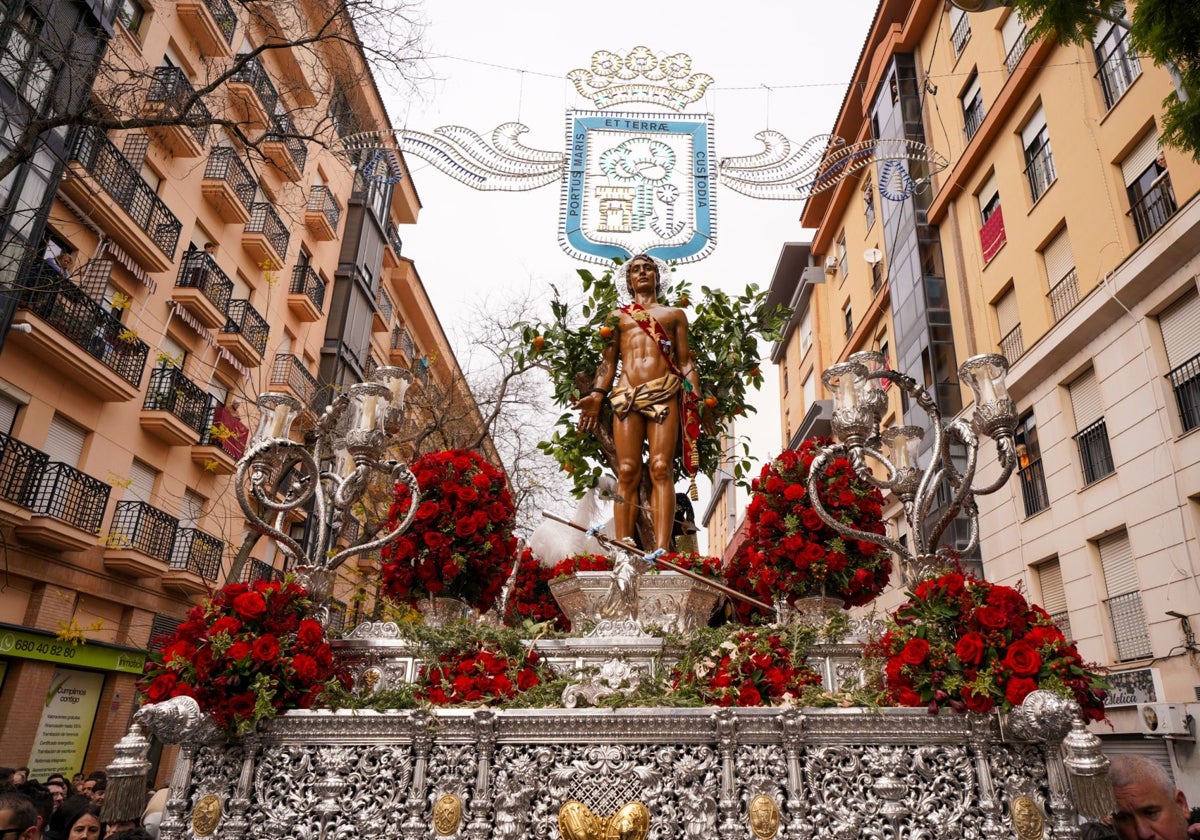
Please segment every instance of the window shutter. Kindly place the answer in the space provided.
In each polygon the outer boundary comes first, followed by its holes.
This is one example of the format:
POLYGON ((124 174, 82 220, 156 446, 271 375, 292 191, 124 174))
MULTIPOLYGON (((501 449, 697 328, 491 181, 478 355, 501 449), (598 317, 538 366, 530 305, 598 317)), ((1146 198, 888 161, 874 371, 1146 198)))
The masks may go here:
POLYGON ((1051 288, 1061 280, 1075 267, 1068 230, 1064 228, 1046 247, 1043 251, 1043 256, 1047 277, 1051 288))
POLYGON ((1040 565, 1036 567, 1041 591, 1041 606, 1052 615, 1068 611, 1060 563, 1058 559, 1040 565))
POLYGON ((182 507, 179 519, 179 527, 184 528, 196 528, 202 516, 204 500, 200 495, 189 489, 184 492, 182 507))
POLYGON ((993 172, 988 178, 981 187, 976 196, 980 209, 983 209, 998 191, 996 178, 993 172))
POLYGON ((1139 583, 1133 560, 1133 555, 1127 533, 1123 531, 1098 541, 1098 545, 1107 592, 1110 598, 1140 590, 1139 583))
MULTIPOLYGON (((183 369, 186 356, 186 349, 178 342, 168 335, 164 335, 161 343, 160 352, 171 357, 173 361, 170 364, 176 368, 183 369)), ((160 367, 169 364, 166 362, 160 362, 160 367)))
POLYGON ((1022 145, 1023 149, 1028 149, 1038 134, 1046 125, 1046 121, 1043 108, 1040 106, 1021 131, 1022 145))
POLYGON ((1076 422, 1076 429, 1083 429, 1089 426, 1103 416, 1103 411, 1098 384, 1094 369, 1089 369, 1086 373, 1075 379, 1068 387, 1076 422))
POLYGON ((1200 293, 1193 289, 1161 313, 1159 317, 1159 322, 1169 366, 1172 370, 1200 354, 1200 293))
POLYGON ((229 389, 224 386, 220 381, 214 378, 208 385, 208 393, 213 396, 217 403, 221 405, 227 404, 229 396, 229 389))
POLYGON ((812 342, 811 307, 805 309, 800 326, 800 352, 802 357, 806 354, 812 342))
POLYGON ((1019 38, 1024 37, 1025 29, 1025 24, 1019 13, 1014 9, 1006 19, 1002 27, 1001 31, 1004 50, 1006 56, 1010 53, 1013 47, 1018 41, 1019 38))
POLYGON ((814 374, 810 372, 806 378, 802 386, 804 403, 804 410, 807 412, 816 400, 816 395, 815 384, 816 378, 814 374))
POLYGON ((0 394, 0 433, 6 434, 10 434, 14 425, 17 412, 21 404, 11 397, 5 394, 0 394))
POLYGON ((1008 335, 1019 323, 1019 312, 1015 295, 1015 290, 1010 288, 995 304, 997 319, 1001 337, 1008 335))
POLYGON ((61 462, 73 467, 78 467, 87 435, 87 431, 57 414, 52 419, 43 448, 51 462, 61 462))
POLYGON ((135 459, 132 463, 129 475, 131 482, 126 494, 127 499, 150 503, 153 495, 153 490, 157 472, 147 465, 140 461, 135 459))
POLYGON ((979 79, 977 74, 973 74, 968 84, 961 97, 961 100, 964 110, 969 107, 981 90, 979 79))
POLYGON ((1155 161, 1159 153, 1158 139, 1157 132, 1153 130, 1148 133, 1126 157, 1121 165, 1125 186, 1133 184, 1155 161))

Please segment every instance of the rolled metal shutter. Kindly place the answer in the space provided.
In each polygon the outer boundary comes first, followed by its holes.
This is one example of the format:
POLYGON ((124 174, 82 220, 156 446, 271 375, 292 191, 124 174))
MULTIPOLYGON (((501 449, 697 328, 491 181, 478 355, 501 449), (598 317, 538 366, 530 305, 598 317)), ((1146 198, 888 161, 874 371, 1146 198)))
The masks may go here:
POLYGON ((1200 293, 1193 289, 1165 310, 1158 317, 1169 366, 1172 370, 1200 354, 1200 293))
POLYGON ((1051 287, 1066 276, 1075 266, 1068 229, 1064 227, 1062 231, 1046 246, 1042 253, 1048 279, 1051 287))
POLYGON ((61 462, 73 467, 78 467, 87 434, 86 430, 70 421, 60 415, 56 414, 52 419, 43 448, 51 462, 61 462))
POLYGON ((1094 369, 1090 369, 1069 384, 1068 388, 1075 417, 1077 429, 1084 429, 1103 417, 1103 410, 1099 388, 1094 369))
POLYGON ((1019 312, 1014 289, 1010 288, 995 304, 997 319, 1001 337, 1008 335, 1019 323, 1019 312))
POLYGON ((1136 570, 1131 546, 1126 532, 1122 531, 1099 540, 1098 545, 1107 592, 1110 598, 1120 595, 1141 590, 1136 570))
POLYGON ((1156 159, 1159 153, 1158 136, 1156 131, 1151 130, 1126 157, 1121 165, 1124 182, 1127 187, 1139 178, 1156 159))

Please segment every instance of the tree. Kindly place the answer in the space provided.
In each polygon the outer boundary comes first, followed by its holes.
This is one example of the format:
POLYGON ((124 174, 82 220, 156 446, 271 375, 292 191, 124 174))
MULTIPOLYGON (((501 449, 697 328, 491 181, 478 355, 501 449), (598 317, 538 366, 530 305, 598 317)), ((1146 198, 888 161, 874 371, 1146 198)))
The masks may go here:
POLYGON ((1200 4, 1175 0, 1138 0, 1130 23, 1124 22, 1124 0, 1012 0, 1012 4, 1026 21, 1033 21, 1028 33, 1031 40, 1047 36, 1060 43, 1089 44, 1100 21, 1107 20, 1129 28, 1133 46, 1138 53, 1169 69, 1176 76, 1178 89, 1165 97, 1161 136, 1164 141, 1191 154, 1200 161, 1200 4))

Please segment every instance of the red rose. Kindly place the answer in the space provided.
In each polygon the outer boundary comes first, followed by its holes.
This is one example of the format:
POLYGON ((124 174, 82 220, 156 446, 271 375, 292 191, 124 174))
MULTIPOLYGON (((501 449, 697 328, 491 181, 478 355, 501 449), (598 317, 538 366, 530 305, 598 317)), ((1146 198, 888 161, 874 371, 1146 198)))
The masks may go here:
POLYGON ((955 646, 955 655, 964 663, 974 665, 980 664, 986 645, 985 641, 982 635, 976 632, 969 632, 959 639, 955 646))
POLYGON ((517 686, 520 691, 525 691, 537 686, 540 682, 536 672, 532 667, 525 667, 518 673, 517 680, 517 686))
POLYGON ((901 688, 896 697, 897 704, 901 706, 917 707, 925 705, 918 693, 908 688, 901 688))
POLYGON ((232 616, 223 616, 213 622, 208 632, 210 637, 222 633, 230 635, 236 635, 241 629, 241 622, 236 618, 232 616))
POLYGON ((175 688, 177 684, 177 677, 172 673, 168 672, 161 675, 154 679, 146 689, 147 698, 150 702, 155 703, 167 699, 172 696, 172 692, 175 688))
POLYGON ((926 640, 919 638, 913 638, 908 641, 901 652, 900 656, 904 663, 913 666, 919 666, 925 662, 929 654, 930 646, 926 640))
POLYGON ((249 657, 251 653, 251 646, 247 641, 239 640, 230 645, 226 652, 226 659, 235 662, 241 662, 249 657))
POLYGON ((980 625, 986 628, 994 630, 1000 630, 1005 628, 1008 623, 1008 619, 1004 612, 998 608, 990 606, 982 606, 975 611, 975 618, 980 625))
POLYGON ((763 699, 757 688, 751 683, 747 682, 742 685, 738 693, 737 702, 739 706, 756 706, 763 705, 763 699))
POLYGON ((431 500, 426 500, 418 507, 416 515, 416 520, 427 520, 436 517, 439 513, 439 506, 438 502, 431 500))
POLYGON ((458 537, 468 537, 476 533, 476 528, 474 520, 471 516, 465 518, 459 519, 455 527, 455 532, 458 537))
POLYGON ((264 598, 258 592, 246 592, 235 597, 233 601, 233 608, 243 619, 254 620, 261 618, 266 612, 267 607, 264 598))
POLYGON ((994 705, 992 698, 986 694, 978 694, 969 688, 964 688, 963 693, 963 699, 968 710, 981 713, 986 713, 991 711, 994 705))
POLYGON ((293 658, 292 665, 298 679, 305 683, 310 683, 316 680, 319 672, 319 667, 317 661, 312 657, 306 654, 298 654, 293 658))
POLYGON ((303 619, 300 624, 297 634, 298 639, 304 646, 311 647, 317 645, 324 639, 324 631, 319 623, 311 619, 303 619))
POLYGON ((447 544, 448 540, 443 534, 437 531, 431 531, 424 534, 423 540, 428 548, 435 551, 439 550, 447 544))
POLYGON ((278 641, 273 635, 265 635, 256 639, 253 644, 253 655, 255 660, 260 663, 272 662, 279 656, 280 648, 278 641))
POLYGON ((227 710, 229 717, 235 720, 244 720, 252 718, 254 714, 256 705, 256 698, 254 692, 244 692, 229 699, 227 706, 227 710))
POLYGON ((1014 677, 1008 681, 1005 694, 1008 702, 1015 706, 1020 704, 1028 694, 1037 689, 1037 684, 1034 680, 1024 677, 1014 677))
POLYGON ((1037 674, 1042 664, 1042 659, 1037 650, 1023 640, 1015 643, 1009 647, 1003 663, 1018 676, 1028 677, 1037 674))

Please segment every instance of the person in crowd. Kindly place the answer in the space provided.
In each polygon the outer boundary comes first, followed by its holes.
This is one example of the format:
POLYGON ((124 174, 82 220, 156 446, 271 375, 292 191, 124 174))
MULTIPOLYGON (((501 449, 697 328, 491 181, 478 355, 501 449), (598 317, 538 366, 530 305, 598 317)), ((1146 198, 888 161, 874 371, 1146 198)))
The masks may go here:
POLYGON ((142 828, 132 828, 117 833, 110 836, 107 840, 155 840, 148 831, 142 828))
POLYGON ((1113 816, 1113 825, 1120 840, 1186 840, 1190 837, 1200 837, 1200 826, 1188 826, 1190 810, 1184 793, 1176 787, 1163 766, 1152 760, 1138 755, 1119 755, 1112 758, 1109 773, 1118 807, 1113 816))
POLYGON ((41 836, 38 814, 34 803, 25 795, 13 792, 0 794, 0 836, 7 840, 38 840, 41 836))
POLYGON ((128 832, 132 830, 142 828, 140 820, 115 820, 104 824, 104 829, 103 834, 104 840, 110 840, 115 835, 128 832))
POLYGON ((51 797, 53 810, 57 811, 67 797, 70 790, 70 786, 68 780, 62 774, 53 774, 47 780, 45 785, 51 797))
POLYGON ((142 823, 152 840, 157 840, 159 832, 159 827, 164 815, 166 804, 169 798, 169 787, 163 787, 152 795, 142 815, 142 823))
POLYGON ((86 779, 85 775, 82 773, 77 773, 72 777, 71 786, 71 793, 79 795, 84 794, 84 786, 86 779))
POLYGON ((100 816, 100 807, 84 796, 70 796, 51 818, 49 830, 46 834, 47 840, 100 840, 101 827, 100 816))
POLYGON ((29 780, 30 767, 20 767, 15 770, 12 779, 13 784, 18 786, 29 780))
POLYGON ((48 789, 37 781, 27 781, 16 787, 17 792, 27 797, 33 804, 38 814, 38 836, 40 837, 48 825, 54 809, 53 798, 48 789))

